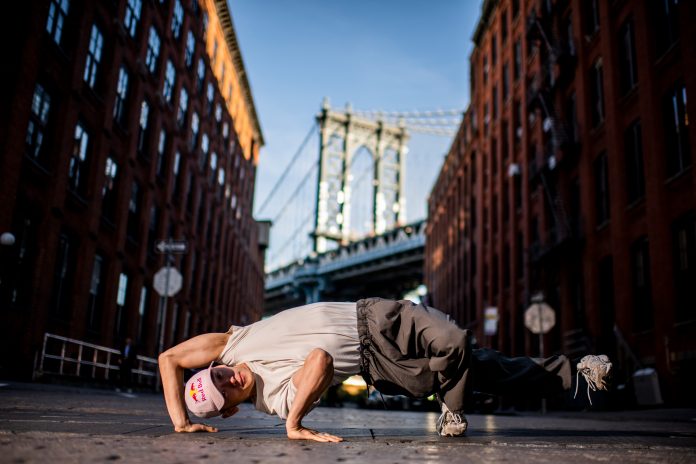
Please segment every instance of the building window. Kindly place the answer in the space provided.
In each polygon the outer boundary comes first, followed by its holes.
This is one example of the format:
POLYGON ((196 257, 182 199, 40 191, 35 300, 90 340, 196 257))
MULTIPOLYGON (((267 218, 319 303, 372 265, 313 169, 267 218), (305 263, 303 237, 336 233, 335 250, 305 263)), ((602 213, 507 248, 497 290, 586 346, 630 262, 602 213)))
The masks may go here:
POLYGON ((513 68, 514 80, 517 81, 520 77, 521 73, 522 57, 522 47, 521 40, 519 39, 515 42, 514 51, 514 70, 513 68))
POLYGON ((213 48, 211 56, 211 68, 214 70, 217 62, 218 44, 217 40, 213 40, 213 48))
POLYGON ((194 112, 191 118, 191 132, 190 147, 190 151, 195 151, 198 142, 199 126, 199 120, 198 113, 194 112))
POLYGON ((679 0, 660 0, 648 2, 652 7, 650 24, 655 24, 655 29, 656 51, 658 57, 663 55, 679 38, 678 17, 678 11, 677 11, 679 0))
POLYGON ((114 338, 119 341, 122 337, 126 323, 125 309, 128 286, 128 276, 124 273, 120 273, 116 301, 116 308, 114 324, 114 338))
POLYGON ((185 59, 186 67, 191 67, 193 60, 194 53, 195 49, 195 40, 193 32, 190 29, 187 34, 186 48, 185 53, 185 59))
POLYGON ((120 124, 124 124, 125 111, 126 111, 125 107, 127 95, 129 79, 129 75, 123 66, 119 70, 116 92, 116 97, 114 105, 113 114, 114 120, 120 124))
POLYGON ((569 216, 567 222, 570 227, 571 233, 576 237, 580 236, 582 223, 581 200, 581 187, 579 177, 574 177, 571 181, 569 199, 569 208, 568 206, 569 216))
POLYGON ((503 43, 506 41, 508 33, 508 13, 506 9, 501 15, 501 39, 503 43))
POLYGON ((489 69, 487 56, 484 56, 482 61, 483 63, 483 67, 482 65, 483 71, 483 81, 484 87, 486 84, 487 86, 489 69))
POLYGON ((592 68, 590 75, 590 88, 592 127, 598 127, 604 120, 605 116, 603 92, 603 81, 602 60, 600 57, 592 68))
POLYGON ((517 17, 520 10, 520 7, 519 9, 520 4, 519 0, 513 0, 512 3, 512 14, 513 18, 516 18, 517 17))
POLYGON ((667 177, 672 177, 682 172, 692 164, 691 158, 688 125, 689 121, 687 110, 687 98, 686 89, 683 83, 679 82, 669 90, 667 94, 663 97, 663 112, 662 116, 665 133, 665 143, 667 151, 666 155, 667 167, 667 177))
POLYGON ((148 228, 147 253, 150 254, 154 253, 155 249, 155 243, 157 239, 157 234, 159 227, 159 212, 156 204, 153 204, 150 209, 150 215, 148 228))
POLYGON ((599 346, 598 350, 604 350, 603 344, 614 346, 614 337, 608 334, 613 334, 613 328, 615 324, 615 296, 613 266, 613 257, 610 255, 601 259, 598 264, 598 268, 596 274, 596 282, 598 290, 598 302, 596 310, 600 320, 600 338, 597 342, 599 346), (610 340, 602 339, 609 336, 610 340))
POLYGON ((217 177, 218 181, 218 185, 221 187, 224 185, 225 181, 225 172, 224 168, 221 167, 218 172, 218 176, 217 177))
POLYGON ((509 70, 509 66, 507 62, 506 62, 503 67, 503 101, 506 101, 508 97, 510 88, 509 70))
POLYGON ((201 140, 201 154, 199 160, 199 164, 201 172, 205 172, 208 152, 209 148, 209 139, 207 134, 203 133, 201 140))
POLYGON ((118 170, 118 165, 112 157, 107 157, 106 162, 104 183, 102 189, 102 215, 110 221, 114 221, 117 208, 117 192, 118 170))
POLYGON ((93 25, 91 30, 88 53, 87 54, 83 77, 85 82, 92 88, 94 88, 96 80, 97 72, 101 58, 103 43, 103 37, 96 25, 93 25))
POLYGON ((63 27, 64 27, 69 8, 69 0, 51 0, 46 28, 47 33, 52 37, 56 44, 60 45, 61 43, 63 27))
POLYGON ((210 115, 212 114, 214 95, 214 87, 213 85, 210 81, 207 86, 207 93, 206 112, 210 115))
POLYGON ((73 148, 70 159, 68 177, 68 185, 70 189, 82 196, 85 194, 88 180, 88 153, 89 135, 81 123, 78 122, 75 127, 73 148))
POLYGON ((183 21, 184 15, 184 11, 180 0, 175 0, 174 9, 171 27, 174 38, 177 39, 179 38, 183 21))
POLYGON ((623 96, 636 86, 638 80, 636 62, 635 44, 633 26, 633 21, 629 18, 621 28, 619 33, 620 59, 620 67, 621 89, 623 96))
POLYGON ((487 136, 489 127, 490 122, 489 105, 487 101, 485 104, 484 102, 484 116, 483 120, 484 124, 484 131, 487 136))
POLYGON ((30 308, 32 296, 36 293, 33 277, 36 270, 35 262, 38 253, 37 238, 37 232, 40 225, 40 218, 37 214, 38 209, 21 194, 17 199, 14 216, 11 227, 16 239, 15 245, 4 250, 1 264, 7 272, 0 279, 0 310, 4 312, 16 308, 30 308))
POLYGON ((651 285, 650 271, 649 244, 647 237, 643 237, 634 242, 631 248, 631 265, 633 286, 634 328, 635 332, 653 328, 653 311, 651 285))
POLYGON ((222 106, 218 101, 215 106, 215 119, 218 125, 218 129, 220 126, 222 119, 222 106))
POLYGON ((216 175, 217 165, 217 153, 213 152, 210 157, 210 163, 209 161, 210 169, 210 182, 213 183, 216 175))
POLYGON ((675 287, 676 316, 678 321, 691 320, 696 317, 696 293, 693 288, 696 281, 696 213, 691 213, 675 221, 673 228, 674 263, 673 268, 675 287))
POLYGON ((640 121, 634 121, 624 133, 624 149, 626 161, 627 190, 628 200, 629 204, 634 202, 644 197, 645 193, 645 184, 643 164, 642 143, 642 134, 640 121))
POLYGON ((524 275, 524 237, 522 232, 518 231, 516 239, 516 257, 515 259, 516 277, 518 280, 523 279, 524 275))
POLYGON ((600 24, 599 9, 598 0, 584 0, 585 14, 585 24, 586 26, 585 33, 588 37, 592 37, 596 33, 599 31, 600 24))
POLYGON ((576 55, 576 51, 574 37, 573 33, 572 12, 564 19, 562 24, 561 33, 565 33, 565 48, 564 52, 573 57, 576 55))
POLYGON ((498 99, 497 86, 494 86, 492 90, 492 118, 494 121, 497 119, 498 113, 498 99))
POLYGON ((94 331, 99 331, 101 323, 101 310, 104 291, 104 278, 105 272, 104 259, 101 255, 97 253, 94 258, 92 273, 90 284, 87 312, 87 329, 94 331))
POLYGON ((145 319, 145 315, 147 311, 147 297, 148 291, 147 287, 143 285, 141 289, 139 305, 138 314, 139 314, 138 331, 138 339, 142 339, 142 335, 143 323, 145 319))
POLYGON ((576 96, 573 92, 566 101, 566 107, 567 135, 569 140, 574 143, 579 143, 579 130, 577 118, 576 101, 576 96))
POLYGON ((160 132, 158 143, 156 173, 159 178, 163 175, 165 167, 165 159, 166 137, 166 133, 163 128, 160 132))
POLYGON ((42 164, 46 162, 44 150, 42 150, 44 137, 47 127, 51 100, 50 96, 42 85, 37 84, 32 99, 31 113, 29 119, 26 137, 26 153, 33 159, 42 164))
POLYGON ((174 89, 175 83, 176 74, 174 66, 171 60, 167 60, 165 75, 165 78, 163 84, 163 95, 167 103, 171 103, 172 94, 174 89))
POLYGON ((74 277, 75 267, 75 257, 76 245, 73 239, 66 233, 62 233, 59 238, 54 271, 54 279, 51 306, 52 314, 61 319, 67 319, 70 311, 70 296, 72 293, 72 285, 74 277))
POLYGON ((227 100, 228 105, 232 106, 233 90, 233 85, 231 81, 229 84, 228 82, 227 93, 227 97, 226 102, 227 100))
POLYGON ((610 217, 610 209, 608 170, 608 162, 606 152, 603 152, 594 160, 593 167, 595 179, 595 190, 596 222, 597 227, 598 227, 608 222, 610 217))
POLYGON ((183 86, 180 90, 178 111, 177 114, 177 123, 180 128, 184 128, 183 127, 185 123, 188 105, 188 94, 185 88, 183 86))
POLYGON ((511 257, 510 252, 510 246, 507 244, 505 244, 503 254, 503 284, 505 289, 508 289, 510 287, 511 277, 511 265, 510 261, 511 257))
POLYGON ((190 173, 189 177, 188 175, 186 194, 186 211, 189 216, 192 214, 193 204, 195 192, 194 177, 193 173, 190 173))
POLYGON ((139 120, 138 145, 138 150, 141 154, 145 154, 145 145, 147 136, 149 120, 149 104, 144 99, 141 105, 141 110, 139 120))
POLYGON ((497 39, 495 35, 494 34, 491 40, 491 66, 495 66, 497 62, 497 39))
POLYGON ((124 24, 125 28, 128 32, 131 37, 135 37, 137 29, 137 25, 140 19, 142 4, 142 0, 127 0, 124 18, 124 24))
POLYGON ((179 151, 175 152, 175 156, 172 168, 173 173, 174 177, 174 187, 173 198, 178 200, 181 190, 181 180, 180 171, 181 155, 179 151))
POLYGON ((203 59, 202 57, 198 59, 197 72, 197 93, 201 94, 203 87, 203 86, 205 79, 205 64, 203 59))
POLYGON ((160 48, 160 39, 158 34, 155 28, 151 25, 149 33, 148 44, 146 54, 146 65, 150 72, 154 74, 157 68, 157 61, 160 48))
POLYGON ((132 185, 131 193, 128 206, 127 235, 129 239, 134 240, 138 237, 139 221, 139 217, 141 205, 141 196, 140 187, 137 181, 134 181, 132 185))
POLYGON ((515 121, 514 119, 515 137, 515 145, 522 139, 523 133, 523 122, 524 114, 521 102, 517 99, 514 103, 514 115, 515 121))

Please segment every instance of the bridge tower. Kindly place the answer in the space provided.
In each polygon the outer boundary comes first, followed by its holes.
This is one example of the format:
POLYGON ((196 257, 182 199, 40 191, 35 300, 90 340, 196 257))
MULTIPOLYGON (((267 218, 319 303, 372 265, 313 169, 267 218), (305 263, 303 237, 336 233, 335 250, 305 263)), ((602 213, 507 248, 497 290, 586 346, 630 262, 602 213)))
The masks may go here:
POLYGON ((406 146, 409 136, 402 119, 397 125, 388 124, 379 116, 374 120, 356 116, 349 105, 342 111, 332 110, 326 97, 317 118, 319 129, 319 172, 317 186, 314 232, 314 252, 326 252, 330 241, 346 245, 350 240, 351 196, 350 182, 353 157, 360 148, 364 147, 371 153, 373 166, 372 193, 372 233, 378 235, 405 222, 405 198, 403 192, 406 146))

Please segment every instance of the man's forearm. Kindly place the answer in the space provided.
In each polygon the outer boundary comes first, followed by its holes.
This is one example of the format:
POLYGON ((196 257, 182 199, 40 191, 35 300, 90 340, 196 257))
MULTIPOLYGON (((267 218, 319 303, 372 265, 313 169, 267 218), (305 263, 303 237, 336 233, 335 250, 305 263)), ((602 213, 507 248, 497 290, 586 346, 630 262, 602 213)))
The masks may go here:
POLYGON ((191 424, 183 401, 183 370, 169 357, 165 355, 161 355, 158 359, 163 389, 167 410, 174 426, 175 430, 183 428, 191 424))
POLYGON ((302 418, 308 413, 314 402, 318 400, 332 381, 334 371, 332 358, 329 354, 322 350, 313 350, 307 358, 301 372, 293 380, 297 388, 297 391, 289 412, 286 423, 286 428, 290 429, 300 426, 302 418))

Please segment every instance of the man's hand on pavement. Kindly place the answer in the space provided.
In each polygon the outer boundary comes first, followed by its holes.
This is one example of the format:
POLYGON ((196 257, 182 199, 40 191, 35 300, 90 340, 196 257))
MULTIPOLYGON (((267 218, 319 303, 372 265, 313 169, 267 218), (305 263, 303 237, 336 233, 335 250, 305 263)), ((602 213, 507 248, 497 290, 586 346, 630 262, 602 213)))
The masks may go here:
POLYGON ((343 438, 323 432, 319 432, 315 430, 303 427, 303 426, 287 427, 287 435, 289 439, 300 440, 302 439, 307 440, 312 440, 322 442, 339 442, 343 441, 343 438))
POLYGON ((209 426, 205 424, 199 424, 188 424, 182 427, 175 427, 175 432, 182 433, 208 432, 218 432, 218 429, 215 427, 209 426))

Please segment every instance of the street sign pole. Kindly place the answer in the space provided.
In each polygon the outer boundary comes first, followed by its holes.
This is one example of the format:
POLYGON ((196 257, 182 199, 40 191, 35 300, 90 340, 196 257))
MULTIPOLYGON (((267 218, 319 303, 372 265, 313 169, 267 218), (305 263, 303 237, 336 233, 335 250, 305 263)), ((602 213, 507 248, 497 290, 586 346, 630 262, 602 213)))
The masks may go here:
MULTIPOLYGON (((188 247, 186 240, 174 240, 170 239, 158 240, 155 245, 155 252, 165 255, 165 266, 156 273, 153 280, 153 287, 160 296, 159 322, 160 320, 158 351, 161 354, 164 348, 164 343, 167 318, 168 299, 170 295, 173 296, 181 289, 182 281, 182 276, 172 265, 174 261, 173 254, 186 254, 188 247)), ((159 391, 161 386, 161 379, 159 369, 157 371, 156 390, 159 391)))
MULTIPOLYGON (((164 335, 167 316, 167 310, 168 298, 170 282, 170 271, 168 270, 166 274, 165 283, 165 290, 164 296, 160 296, 161 316, 160 332, 159 349, 159 353, 163 352, 164 340, 164 335)), ((167 251, 165 255, 165 260, 166 266, 170 266, 172 262, 172 257, 171 252, 167 251)))
MULTIPOLYGON (((544 334, 542 316, 542 307, 541 305, 544 300, 544 294, 540 292, 532 296, 532 302, 536 304, 537 314, 539 325, 539 346, 540 358, 544 359, 544 334)), ((546 402, 546 398, 541 398, 541 413, 542 415, 546 414, 547 408, 546 402)))
MULTIPOLYGON (((544 359, 544 335, 543 331, 540 331, 539 336, 539 347, 540 357, 544 359)), ((540 302, 537 302, 536 306, 540 323, 541 325, 542 317, 541 310, 541 306, 540 302)))

